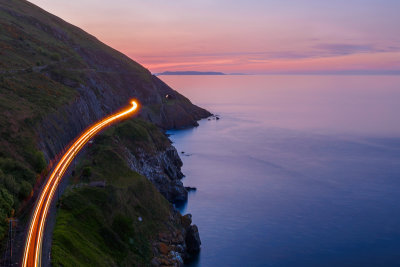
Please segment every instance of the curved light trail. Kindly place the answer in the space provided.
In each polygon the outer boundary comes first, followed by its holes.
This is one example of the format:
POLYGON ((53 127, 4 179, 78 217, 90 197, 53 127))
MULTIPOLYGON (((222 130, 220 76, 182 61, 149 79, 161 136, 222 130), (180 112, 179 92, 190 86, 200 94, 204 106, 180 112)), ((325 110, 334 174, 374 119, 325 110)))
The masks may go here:
POLYGON ((22 264, 23 267, 41 266, 41 256, 43 236, 44 228, 49 208, 51 204, 53 196, 61 179, 72 161, 75 157, 88 141, 104 128, 112 124, 133 114, 138 108, 138 103, 134 100, 131 102, 132 106, 103 119, 87 129, 74 141, 65 153, 54 169, 41 192, 36 204, 34 210, 30 223, 26 240, 22 264))

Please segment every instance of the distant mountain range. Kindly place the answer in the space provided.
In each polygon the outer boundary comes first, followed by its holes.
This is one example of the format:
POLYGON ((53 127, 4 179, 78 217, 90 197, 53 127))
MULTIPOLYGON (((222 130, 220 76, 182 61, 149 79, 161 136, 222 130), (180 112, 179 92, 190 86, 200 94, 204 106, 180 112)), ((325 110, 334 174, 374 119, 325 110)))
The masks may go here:
POLYGON ((166 71, 161 73, 157 73, 154 75, 158 76, 163 75, 226 75, 225 73, 219 72, 209 72, 191 71, 166 71))

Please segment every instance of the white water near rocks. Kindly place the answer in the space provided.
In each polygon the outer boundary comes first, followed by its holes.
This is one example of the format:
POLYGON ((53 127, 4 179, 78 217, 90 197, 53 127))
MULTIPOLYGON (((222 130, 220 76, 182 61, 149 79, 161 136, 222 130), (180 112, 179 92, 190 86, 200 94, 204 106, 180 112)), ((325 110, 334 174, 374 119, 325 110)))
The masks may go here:
POLYGON ((184 185, 196 187, 197 191, 190 193, 188 203, 181 208, 182 213, 193 213, 193 222, 198 225, 202 241, 202 252, 192 266, 373 266, 380 265, 391 266, 400 265, 400 176, 400 77, 396 76, 160 76, 164 81, 197 104, 220 116, 220 120, 203 120, 197 128, 170 132, 171 138, 183 158, 184 185))

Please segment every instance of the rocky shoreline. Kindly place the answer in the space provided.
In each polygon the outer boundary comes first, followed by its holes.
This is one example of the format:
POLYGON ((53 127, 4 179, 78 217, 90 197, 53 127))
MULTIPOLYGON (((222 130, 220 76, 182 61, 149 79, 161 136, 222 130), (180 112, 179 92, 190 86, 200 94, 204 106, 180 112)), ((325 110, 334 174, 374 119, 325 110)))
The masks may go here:
MULTIPOLYGON (((187 201, 187 191, 181 181, 183 175, 181 171, 182 162, 176 150, 166 138, 160 138, 160 131, 196 126, 198 120, 208 117, 211 113, 195 105, 139 64, 80 29, 26 1, 1 1, 0 10, 4 19, 4 45, 1 83, 11 104, 2 108, 4 130, 1 154, 11 158, 25 171, 39 174, 43 170, 36 170, 32 155, 39 155, 41 161, 50 163, 58 158, 78 134, 98 120, 128 105, 130 99, 139 99, 140 105, 139 119, 147 123, 145 128, 139 120, 132 129, 127 129, 125 133, 139 142, 140 148, 134 151, 128 149, 126 142, 118 144, 127 148, 118 155, 125 153, 124 158, 130 169, 146 177, 170 203, 187 201), (152 127, 157 130, 148 135, 147 130, 152 127), (156 145, 157 137, 161 140, 156 145)), ((191 226, 183 227, 183 221, 171 205, 171 216, 181 230, 183 242, 179 243, 188 251, 192 249, 191 240, 196 239, 197 227, 191 226)), ((19 175, 15 180, 26 185, 32 191, 31 187, 38 189, 42 180, 19 175)), ((169 204, 157 193, 157 200, 148 201, 144 207, 154 207, 149 204, 169 204)), ((21 200, 18 193, 4 187, 17 204, 21 200)), ((10 204, 26 213, 30 206, 22 207, 10 204)), ((172 231, 167 237, 177 238, 179 234, 172 231)), ((186 258, 185 253, 170 249, 182 255, 182 259, 186 258)), ((11 215, 11 207, 8 214, 2 214, 4 218, 11 215)), ((4 219, 0 227, 8 227, 4 219)), ((153 193, 153 186, 146 188, 153 193)), ((10 170, 4 174, 13 174, 10 170)), ((139 260, 144 255, 138 255, 139 260)), ((110 146, 114 148, 115 143, 110 146)))
POLYGON ((157 240, 152 243, 154 257, 151 262, 151 266, 183 266, 184 263, 190 261, 200 250, 201 242, 197 226, 192 224, 192 215, 188 214, 181 216, 179 212, 176 211, 171 217, 171 221, 181 226, 179 230, 172 229, 168 232, 159 233, 157 240))
MULTIPOLYGON (((144 176, 153 183, 160 193, 171 203, 179 203, 186 202, 188 198, 188 191, 197 190, 194 188, 184 186, 181 180, 184 176, 181 170, 183 164, 175 147, 171 145, 164 150, 158 151, 154 153, 147 153, 142 149, 137 149, 131 152, 127 147, 125 157, 130 168, 144 176)), ((165 232, 159 233, 158 238, 152 242, 154 257, 151 262, 152 266, 181 266, 199 253, 201 245, 199 231, 197 225, 192 224, 192 214, 187 214, 183 216, 172 205, 171 209, 170 224, 177 226, 176 228, 171 228, 165 232)))
POLYGON ((181 170, 183 164, 175 148, 171 145, 165 150, 154 153, 147 153, 142 149, 138 149, 133 152, 126 149, 128 164, 130 168, 148 178, 165 198, 172 203, 187 202, 188 193, 181 180, 184 176, 181 170))

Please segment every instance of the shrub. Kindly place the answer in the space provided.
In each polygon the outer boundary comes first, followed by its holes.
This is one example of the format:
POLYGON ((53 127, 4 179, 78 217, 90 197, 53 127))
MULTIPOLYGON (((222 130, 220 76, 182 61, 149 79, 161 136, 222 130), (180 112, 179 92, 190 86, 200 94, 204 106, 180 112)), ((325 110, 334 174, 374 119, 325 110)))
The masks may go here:
POLYGON ((54 53, 50 56, 51 60, 56 61, 60 61, 61 60, 61 56, 59 54, 55 53, 54 53))
POLYGON ((32 192, 32 188, 31 184, 27 183, 29 182, 23 181, 22 182, 20 188, 19 193, 18 195, 20 199, 24 199, 28 197, 31 193, 32 192))
POLYGON ((47 164, 46 160, 45 160, 43 152, 39 151, 37 151, 33 154, 32 159, 32 164, 34 168, 34 169, 37 173, 41 173, 45 168, 47 164))
POLYGON ((1 190, 0 188, 0 210, 2 210, 6 216, 10 215, 13 207, 14 201, 12 196, 6 189, 2 188, 1 190))
POLYGON ((7 190, 13 194, 16 194, 19 190, 19 186, 17 182, 16 182, 14 177, 10 175, 6 175, 2 174, 0 176, 0 184, 4 185, 4 186, 7 190))
POLYGON ((9 158, 0 158, 0 167, 5 174, 8 174, 13 176, 17 182, 24 180, 30 182, 32 185, 35 181, 35 176, 34 172, 27 168, 19 162, 9 158))
POLYGON ((133 223, 132 219, 122 214, 117 214, 114 219, 112 226, 113 231, 118 234, 121 239, 122 240, 126 242, 129 238, 130 237, 134 235, 134 232, 133 223))
POLYGON ((89 166, 85 166, 87 167, 84 167, 82 171, 82 175, 87 178, 89 178, 91 176, 92 172, 91 167, 89 166))
POLYGON ((7 229, 6 219, 7 217, 5 213, 1 210, 0 211, 0 239, 3 239, 6 231, 7 229))
POLYGON ((6 231, 7 231, 7 224, 6 219, 11 215, 12 209, 14 203, 12 195, 5 189, 3 188, 4 189, 0 189, 0 239, 3 239, 6 231))

